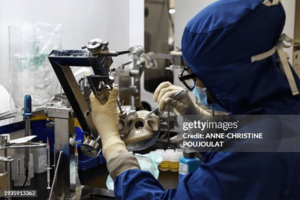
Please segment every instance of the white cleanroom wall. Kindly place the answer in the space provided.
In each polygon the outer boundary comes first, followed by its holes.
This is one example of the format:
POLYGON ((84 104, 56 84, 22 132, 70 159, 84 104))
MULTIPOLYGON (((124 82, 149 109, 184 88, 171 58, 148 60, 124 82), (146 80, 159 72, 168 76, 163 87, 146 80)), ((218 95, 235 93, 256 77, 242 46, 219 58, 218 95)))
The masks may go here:
MULTIPOLYGON (((0 0, 0 56, 0 84, 5 86, 8 90, 9 84, 9 42, 8 27, 19 22, 34 22, 41 21, 49 23, 58 23, 62 24, 62 49, 79 49, 90 40, 94 38, 100 38, 109 41, 109 46, 110 50, 122 51, 128 49, 130 45, 137 44, 143 45, 144 15, 144 3, 140 0, 62 0, 4 0, 0 0), (134 23, 129 21, 134 19, 134 23), (135 26, 134 30, 131 26, 135 26)), ((128 56, 124 55, 119 57, 114 58, 113 66, 118 66, 129 60, 128 56)))

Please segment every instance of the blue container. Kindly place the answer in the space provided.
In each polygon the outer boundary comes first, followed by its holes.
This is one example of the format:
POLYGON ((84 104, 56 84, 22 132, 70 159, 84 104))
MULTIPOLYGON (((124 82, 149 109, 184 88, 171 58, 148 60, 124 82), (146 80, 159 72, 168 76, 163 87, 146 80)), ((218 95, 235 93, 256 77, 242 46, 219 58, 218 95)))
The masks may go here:
POLYGON ((200 166, 200 162, 199 158, 196 158, 196 152, 191 150, 185 150, 183 153, 184 157, 181 157, 179 160, 179 180, 183 178, 187 174, 195 172, 199 167, 200 166))
MULTIPOLYGON (((75 127, 75 132, 76 136, 75 141, 78 148, 78 170, 83 171, 85 171, 89 169, 99 165, 100 164, 105 164, 106 162, 101 152, 98 157, 89 157, 84 154, 80 151, 80 147, 84 138, 84 134, 81 128, 75 127)), ((53 153, 54 149, 55 138, 54 135, 54 124, 55 123, 44 120, 39 120, 41 121, 32 121, 31 125, 32 131, 32 135, 36 135, 38 136, 32 140, 35 141, 42 141, 45 143, 47 142, 47 138, 49 138, 50 149, 53 153)), ((53 156, 51 156, 51 163, 53 163, 53 156)))
POLYGON ((2 134, 6 133, 6 134, 17 131, 24 129, 25 129, 25 125, 24 121, 21 121, 21 122, 10 124, 2 126, 0 126, 0 134, 2 134))
POLYGON ((82 153, 80 149, 80 153, 78 155, 78 170, 81 171, 85 171, 101 164, 105 164, 106 162, 105 158, 103 156, 101 151, 98 157, 89 157, 82 153))
POLYGON ((89 157, 82 153, 79 153, 78 156, 78 170, 81 171, 85 171, 98 165, 98 157, 89 157))
POLYGON ((101 151, 98 157, 98 163, 101 164, 106 164, 106 161, 102 153, 102 151, 101 151))
POLYGON ((75 127, 75 144, 78 149, 82 144, 84 141, 84 133, 81 128, 77 127, 75 127))

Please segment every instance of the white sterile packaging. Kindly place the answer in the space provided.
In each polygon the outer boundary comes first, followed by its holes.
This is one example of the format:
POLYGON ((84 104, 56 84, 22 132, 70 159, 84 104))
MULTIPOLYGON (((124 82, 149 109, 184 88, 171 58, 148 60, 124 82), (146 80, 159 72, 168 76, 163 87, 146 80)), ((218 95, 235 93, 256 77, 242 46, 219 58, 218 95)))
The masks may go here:
MULTIPOLYGON (((152 153, 144 154, 145 155, 139 154, 135 154, 136 157, 139 163, 141 170, 150 172, 157 180, 159 176, 158 164, 159 165, 162 161, 162 154, 159 152, 150 152, 152 153)), ((110 190, 114 190, 114 182, 110 176, 110 174, 107 178, 106 183, 107 188, 110 190)))

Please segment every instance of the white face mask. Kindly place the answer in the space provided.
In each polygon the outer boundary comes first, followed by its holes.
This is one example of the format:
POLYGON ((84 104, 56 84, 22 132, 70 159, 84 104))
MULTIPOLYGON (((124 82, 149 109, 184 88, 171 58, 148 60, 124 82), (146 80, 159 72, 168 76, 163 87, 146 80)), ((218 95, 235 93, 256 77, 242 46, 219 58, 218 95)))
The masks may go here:
POLYGON ((197 86, 195 86, 193 90, 193 93, 200 102, 203 105, 207 107, 208 105, 207 101, 207 97, 206 88, 202 88, 197 86))

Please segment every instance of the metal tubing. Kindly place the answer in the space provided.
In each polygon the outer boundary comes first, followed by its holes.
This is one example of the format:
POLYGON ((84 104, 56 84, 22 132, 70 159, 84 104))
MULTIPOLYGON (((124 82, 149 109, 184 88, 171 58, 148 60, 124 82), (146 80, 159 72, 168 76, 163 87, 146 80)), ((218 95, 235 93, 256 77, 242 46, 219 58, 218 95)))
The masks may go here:
MULTIPOLYGON (((7 183, 8 184, 7 187, 8 185, 7 189, 10 190, 11 190, 11 178, 12 180, 11 173, 11 161, 8 161, 8 163, 7 161, 5 165, 7 169, 7 180, 8 178, 7 183)), ((7 156, 8 159, 11 159, 11 156, 7 156)), ((6 198, 9 200, 11 200, 11 197, 6 198)))
MULTIPOLYGON (((8 157, 7 154, 7 150, 8 149, 4 148, 4 157, 8 158, 6 157, 8 157)), ((8 170, 8 167, 6 163, 4 167, 5 172, 9 171, 8 170)))
POLYGON ((56 179, 55 184, 53 189, 56 190, 55 193, 60 196, 61 196, 63 192, 68 198, 76 196, 75 195, 76 188, 75 157, 74 153, 74 148, 71 148, 69 144, 69 137, 73 137, 74 135, 74 129, 71 129, 71 127, 74 127, 74 122, 73 118, 67 119, 63 119, 55 118, 55 153, 56 157, 59 157, 59 153, 63 152, 65 159, 65 163, 62 167, 59 174, 58 173, 59 179, 56 179), (63 179, 61 179, 61 176, 63 176, 63 179), (63 191, 59 190, 63 188, 63 191))
MULTIPOLYGON (((28 116, 25 121, 25 137, 30 135, 30 119, 28 116)), ((27 147, 26 149, 25 147, 25 170, 28 170, 29 156, 29 150, 31 150, 27 147)))

